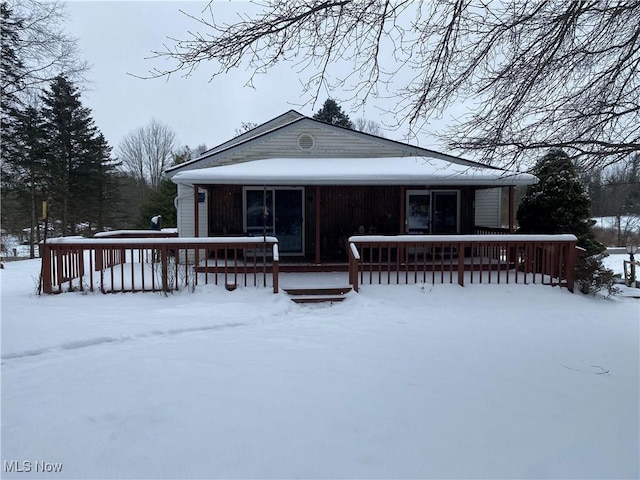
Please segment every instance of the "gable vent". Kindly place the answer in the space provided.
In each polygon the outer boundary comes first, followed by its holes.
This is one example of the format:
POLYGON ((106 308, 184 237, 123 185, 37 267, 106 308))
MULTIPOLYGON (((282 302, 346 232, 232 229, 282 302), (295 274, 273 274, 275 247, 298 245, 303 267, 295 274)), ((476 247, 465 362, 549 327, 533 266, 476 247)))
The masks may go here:
POLYGON ((303 134, 298 137, 298 147, 302 150, 311 150, 313 149, 315 145, 315 141, 313 137, 311 135, 307 134, 303 134))

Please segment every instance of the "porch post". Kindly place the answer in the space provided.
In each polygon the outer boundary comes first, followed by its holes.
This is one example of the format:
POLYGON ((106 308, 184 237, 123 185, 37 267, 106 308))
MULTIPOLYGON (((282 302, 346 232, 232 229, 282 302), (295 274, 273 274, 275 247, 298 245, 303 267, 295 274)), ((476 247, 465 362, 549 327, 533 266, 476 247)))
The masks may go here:
POLYGON ((515 233, 515 186, 509 186, 509 209, 508 213, 509 219, 509 233, 515 233))
POLYGON ((199 186, 195 184, 193 185, 194 193, 194 237, 199 237, 199 207, 198 198, 199 186))
POLYGON ((52 282, 52 254, 53 254, 51 246, 47 244, 45 239, 45 243, 41 244, 41 255, 42 259, 41 268, 41 282, 39 286, 38 294, 40 294, 40 291, 49 294, 53 293, 52 282))
POLYGON ((576 245, 576 242, 570 242, 568 244, 566 256, 566 275, 567 289, 572 293, 574 292, 575 284, 575 270, 577 262, 578 252, 576 245))
POLYGON ((321 208, 320 203, 320 187, 318 184, 315 188, 315 263, 320 265, 321 261, 321 250, 320 245, 321 239, 320 224, 321 226, 320 217, 321 208))
POLYGON ((400 198, 399 221, 399 234, 405 234, 405 214, 406 192, 406 187, 401 185, 400 190, 400 198))

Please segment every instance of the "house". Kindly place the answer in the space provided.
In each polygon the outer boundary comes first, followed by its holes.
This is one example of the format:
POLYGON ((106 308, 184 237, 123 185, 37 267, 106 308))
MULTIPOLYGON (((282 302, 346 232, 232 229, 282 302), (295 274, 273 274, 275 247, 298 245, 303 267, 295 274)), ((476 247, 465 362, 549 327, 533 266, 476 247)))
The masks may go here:
POLYGON ((500 228, 501 190, 507 187, 511 193, 508 209, 513 231, 513 187, 520 185, 529 185, 538 181, 532 175, 504 170, 400 142, 324 123, 291 110, 206 152, 194 160, 169 168, 166 173, 178 187, 178 195, 175 202, 178 214, 178 234, 182 237, 245 236, 271 235, 278 238, 281 261, 316 264, 347 261, 347 238, 358 234, 471 234, 500 228))
POLYGON ((282 288, 298 302, 337 301, 364 284, 457 283, 541 283, 574 291, 577 237, 570 235, 499 235, 514 231, 514 187, 538 181, 533 175, 503 170, 419 147, 319 122, 292 110, 204 153, 197 159, 172 167, 165 172, 177 185, 178 238, 161 238, 138 233, 108 237, 52 239, 43 245, 42 292, 51 293, 87 288, 104 292, 135 291, 171 291, 187 286, 212 283, 233 290, 240 286, 269 286, 278 294, 280 272, 345 271, 345 285, 305 288, 293 284, 282 288), (509 228, 501 228, 501 192, 508 189, 509 228))

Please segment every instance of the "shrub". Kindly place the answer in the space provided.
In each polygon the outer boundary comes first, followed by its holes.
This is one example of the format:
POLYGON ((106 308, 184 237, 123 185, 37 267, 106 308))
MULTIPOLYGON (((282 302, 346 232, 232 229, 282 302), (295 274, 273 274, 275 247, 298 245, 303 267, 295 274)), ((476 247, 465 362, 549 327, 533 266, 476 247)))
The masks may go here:
POLYGON ((582 257, 578 262, 576 269, 576 283, 580 291, 585 294, 590 294, 594 295, 598 292, 607 289, 607 297, 620 291, 615 285, 615 276, 613 271, 604 267, 602 260, 607 255, 601 254, 596 255, 582 257))

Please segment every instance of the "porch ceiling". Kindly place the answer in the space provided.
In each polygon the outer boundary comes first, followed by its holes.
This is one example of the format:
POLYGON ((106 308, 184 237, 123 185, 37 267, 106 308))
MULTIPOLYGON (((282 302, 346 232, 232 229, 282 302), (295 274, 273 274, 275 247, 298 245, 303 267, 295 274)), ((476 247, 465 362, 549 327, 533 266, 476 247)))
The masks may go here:
POLYGON ((505 186, 530 185, 538 182, 534 175, 492 168, 461 165, 439 159, 424 157, 397 157, 375 158, 271 158, 229 165, 190 170, 177 173, 172 179, 173 183, 191 185, 195 184, 271 185, 395 185, 418 186, 432 185, 505 186))

